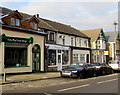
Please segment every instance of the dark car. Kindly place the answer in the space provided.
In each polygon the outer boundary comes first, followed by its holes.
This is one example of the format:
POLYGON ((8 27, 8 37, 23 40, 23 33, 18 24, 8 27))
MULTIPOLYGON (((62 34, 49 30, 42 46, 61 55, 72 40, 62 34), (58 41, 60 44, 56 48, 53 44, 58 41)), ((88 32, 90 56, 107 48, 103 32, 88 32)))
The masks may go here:
POLYGON ((96 76, 96 67, 95 67, 89 63, 75 63, 70 65, 68 65, 70 66, 66 68, 61 70, 60 73, 62 77, 67 77, 65 76, 71 77, 84 78, 90 76, 96 76))
POLYGON ((99 75, 103 75, 113 73, 113 71, 112 67, 105 63, 92 63, 92 66, 93 64, 96 68, 98 76, 99 75))

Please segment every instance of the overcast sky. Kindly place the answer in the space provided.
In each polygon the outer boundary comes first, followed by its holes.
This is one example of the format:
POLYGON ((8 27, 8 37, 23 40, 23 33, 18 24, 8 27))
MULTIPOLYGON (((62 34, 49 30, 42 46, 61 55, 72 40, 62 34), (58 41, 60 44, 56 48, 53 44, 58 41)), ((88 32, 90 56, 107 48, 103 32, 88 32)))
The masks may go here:
POLYGON ((98 2, 94 0, 90 2, 87 1, 89 0, 84 0, 84 2, 80 0, 72 1, 72 0, 68 2, 69 1, 60 0, 60 2, 56 2, 55 0, 33 0, 17 0, 17 2, 14 1, 16 0, 9 0, 9 2, 5 0, 6 1, 2 2, 2 6, 5 7, 15 10, 33 15, 36 14, 40 14, 40 17, 48 19, 59 22, 69 25, 70 25, 80 30, 86 30, 98 28, 103 28, 105 32, 108 31, 113 31, 114 29, 113 23, 114 21, 118 22, 118 2, 115 0, 115 2, 113 2, 114 0, 111 1, 111 0, 105 2, 105 0, 100 2, 98 2))

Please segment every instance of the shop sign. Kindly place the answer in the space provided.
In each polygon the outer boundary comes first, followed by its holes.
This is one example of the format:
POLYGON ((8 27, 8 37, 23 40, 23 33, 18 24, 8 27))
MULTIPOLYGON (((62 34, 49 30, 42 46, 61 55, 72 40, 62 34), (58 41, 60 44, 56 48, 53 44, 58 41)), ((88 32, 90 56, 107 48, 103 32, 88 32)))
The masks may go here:
POLYGON ((104 51, 104 55, 109 55, 108 52, 109 51, 104 51))
POLYGON ((46 44, 45 46, 48 46, 48 49, 59 50, 70 50, 70 47, 59 46, 57 45, 50 45, 46 44))
POLYGON ((100 51, 97 51, 97 54, 100 55, 100 51))
POLYGON ((21 43, 28 44, 32 44, 33 42, 33 38, 32 37, 28 38, 24 38, 12 37, 6 36, 4 33, 2 36, 2 42, 17 43, 21 43))

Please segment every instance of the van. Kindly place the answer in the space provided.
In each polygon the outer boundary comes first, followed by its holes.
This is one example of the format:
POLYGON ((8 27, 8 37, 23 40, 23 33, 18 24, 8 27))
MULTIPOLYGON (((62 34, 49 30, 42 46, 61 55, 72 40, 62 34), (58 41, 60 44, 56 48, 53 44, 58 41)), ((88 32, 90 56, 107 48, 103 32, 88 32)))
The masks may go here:
POLYGON ((115 70, 120 71, 120 61, 109 61, 108 64, 109 65, 111 66, 113 70, 115 70))

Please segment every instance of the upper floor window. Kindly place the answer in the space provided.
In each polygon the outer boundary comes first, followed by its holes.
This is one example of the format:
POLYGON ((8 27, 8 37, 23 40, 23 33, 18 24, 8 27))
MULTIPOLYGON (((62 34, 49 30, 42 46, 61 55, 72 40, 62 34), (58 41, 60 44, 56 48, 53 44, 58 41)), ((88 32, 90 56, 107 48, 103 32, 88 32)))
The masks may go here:
POLYGON ((33 28, 33 22, 30 22, 30 27, 33 28))
POLYGON ((82 46, 82 41, 83 40, 79 39, 79 46, 82 46))
POLYGON ((88 40, 85 41, 85 46, 88 47, 88 40))
POLYGON ((11 25, 20 26, 20 19, 16 19, 12 17, 11 19, 10 17, 10 23, 11 25))
POLYGON ((33 22, 30 22, 30 27, 34 29, 37 29, 37 23, 33 22))
POLYGON ((65 37, 63 37, 63 45, 65 45, 65 37))
POLYGON ((10 24, 13 25, 15 25, 15 18, 12 17, 10 20, 10 24))
POLYGON ((50 41, 54 41, 54 33, 50 33, 49 38, 50 41))
POLYGON ((20 20, 18 19, 16 19, 16 26, 20 26, 20 20))
POLYGON ((73 38, 71 38, 71 46, 73 46, 73 38))

